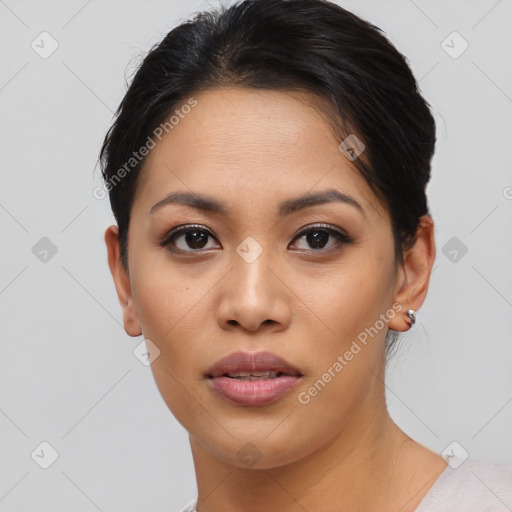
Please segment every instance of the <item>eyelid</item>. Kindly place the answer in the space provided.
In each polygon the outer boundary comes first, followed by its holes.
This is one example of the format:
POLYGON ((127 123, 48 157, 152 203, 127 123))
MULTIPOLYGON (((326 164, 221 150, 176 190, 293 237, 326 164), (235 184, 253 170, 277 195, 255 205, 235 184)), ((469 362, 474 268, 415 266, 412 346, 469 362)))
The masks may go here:
POLYGON ((194 229, 199 229, 208 232, 211 236, 215 238, 213 234, 210 229, 203 225, 199 224, 183 224, 177 226, 173 228, 168 232, 166 236, 173 236, 181 232, 186 232, 190 231, 194 229))
POLYGON ((299 236, 310 231, 311 230, 316 228, 320 229, 324 229, 332 231, 335 231, 341 235, 345 236, 346 238, 350 238, 342 229, 330 224, 324 223, 314 223, 301 228, 293 238, 293 240, 299 236))

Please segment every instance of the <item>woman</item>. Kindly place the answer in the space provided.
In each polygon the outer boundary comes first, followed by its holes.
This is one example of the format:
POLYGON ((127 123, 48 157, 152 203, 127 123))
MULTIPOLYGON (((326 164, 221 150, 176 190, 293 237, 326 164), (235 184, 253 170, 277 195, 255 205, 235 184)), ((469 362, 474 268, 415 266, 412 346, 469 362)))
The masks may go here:
POLYGON ((385 363, 398 333, 412 328, 427 291, 435 253, 434 227, 425 195, 435 143, 435 123, 404 57, 390 44, 379 29, 334 4, 320 0, 251 0, 201 15, 171 31, 145 58, 124 98, 102 148, 103 174, 117 224, 105 232, 109 264, 123 312, 125 331, 131 336, 144 336, 155 381, 167 406, 189 433, 199 495, 184 511, 361 511, 506 510, 512 508, 512 469, 472 460, 454 464, 410 438, 390 418, 385 404, 385 363))

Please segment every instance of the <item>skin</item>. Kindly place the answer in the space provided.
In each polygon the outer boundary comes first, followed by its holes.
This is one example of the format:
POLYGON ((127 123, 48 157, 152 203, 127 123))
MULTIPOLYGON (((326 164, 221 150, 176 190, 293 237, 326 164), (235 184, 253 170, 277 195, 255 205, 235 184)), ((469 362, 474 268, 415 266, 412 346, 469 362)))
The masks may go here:
POLYGON ((198 487, 198 512, 262 511, 413 511, 447 465, 441 457, 408 437, 391 419, 386 409, 384 379, 386 327, 380 330, 308 404, 299 403, 298 394, 309 389, 351 345, 361 332, 397 303, 403 307, 387 324, 396 331, 409 330, 408 308, 419 310, 425 299, 435 254, 434 225, 430 216, 423 216, 415 245, 404 254, 404 265, 396 264, 390 216, 348 158, 341 153, 329 124, 305 93, 218 88, 194 96, 199 103, 148 155, 132 207, 128 242, 129 273, 121 264, 117 226, 110 226, 105 233, 109 264, 123 313, 125 331, 131 336, 142 335, 158 346, 160 353, 151 366, 155 381, 168 408, 189 433, 198 487), (274 352, 300 369, 304 376, 298 387, 274 404, 248 408, 228 402, 211 390, 204 374, 216 360, 237 350, 274 352), (277 215, 278 202, 330 187, 354 197, 364 209, 364 215, 354 206, 333 202, 313 206, 282 218, 277 215), (151 207, 174 191, 201 193, 215 198, 231 209, 229 215, 206 213, 187 205, 170 204, 149 214, 151 207), (159 244, 170 230, 181 224, 199 224, 214 234, 200 245, 189 246, 182 234, 174 242, 187 253, 177 254, 159 244), (348 234, 354 243, 338 246, 332 235, 315 249, 305 236, 296 237, 304 227, 326 223, 348 234), (249 264, 235 250, 249 235, 259 243, 264 252, 249 264), (251 468, 236 456, 250 441, 262 457, 251 468))

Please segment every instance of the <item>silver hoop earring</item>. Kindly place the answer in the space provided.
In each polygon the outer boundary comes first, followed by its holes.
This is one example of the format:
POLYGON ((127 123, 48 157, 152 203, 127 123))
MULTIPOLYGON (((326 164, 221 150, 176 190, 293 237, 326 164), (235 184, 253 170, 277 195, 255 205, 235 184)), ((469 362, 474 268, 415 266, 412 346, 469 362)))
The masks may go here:
POLYGON ((410 309, 407 312, 407 316, 409 317, 410 321, 410 329, 415 324, 416 320, 416 315, 414 310, 410 309))

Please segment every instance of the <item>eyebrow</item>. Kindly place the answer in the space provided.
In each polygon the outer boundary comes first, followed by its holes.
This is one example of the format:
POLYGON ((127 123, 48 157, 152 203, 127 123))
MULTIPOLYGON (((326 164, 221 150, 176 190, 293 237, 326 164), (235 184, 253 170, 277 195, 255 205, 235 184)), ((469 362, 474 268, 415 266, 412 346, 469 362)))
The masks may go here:
MULTIPOLYGON (((316 192, 310 192, 298 197, 289 199, 282 202, 278 205, 278 214, 283 217, 313 206, 335 202, 343 203, 355 207, 366 218, 365 211, 359 202, 353 197, 334 189, 327 189, 327 190, 316 192)), ((226 216, 230 214, 231 209, 221 202, 214 198, 208 196, 190 192, 176 192, 169 195, 154 205, 150 210, 150 214, 163 207, 169 204, 180 204, 192 207, 207 212, 215 213, 226 216)))

